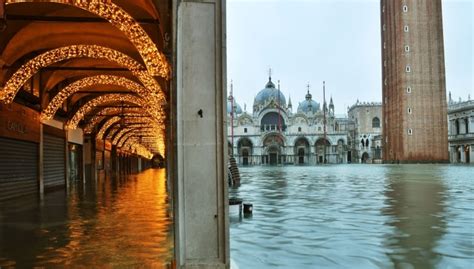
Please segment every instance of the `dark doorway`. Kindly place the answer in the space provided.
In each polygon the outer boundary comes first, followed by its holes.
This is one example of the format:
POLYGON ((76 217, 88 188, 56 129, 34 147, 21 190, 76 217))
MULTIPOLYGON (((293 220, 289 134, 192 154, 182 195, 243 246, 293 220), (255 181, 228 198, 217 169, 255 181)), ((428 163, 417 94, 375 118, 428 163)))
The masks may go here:
POLYGON ((247 165, 249 165, 248 157, 249 155, 248 150, 243 150, 242 153, 243 158, 242 160, 242 164, 246 166, 247 165))
POLYGON ((465 161, 466 163, 470 163, 470 147, 471 146, 467 145, 465 147, 465 161))
POLYGON ((305 152, 303 148, 299 148, 301 149, 298 149, 298 162, 299 164, 303 164, 305 163, 304 160, 304 156, 305 152))
POLYGON ((269 156, 269 164, 272 165, 277 165, 277 153, 270 153, 269 156))
POLYGON ((364 152, 361 159, 362 159, 362 163, 367 163, 367 161, 369 158, 369 156, 367 152, 364 152))
POLYGON ((347 162, 350 163, 352 162, 351 157, 351 151, 348 151, 347 154, 347 162))

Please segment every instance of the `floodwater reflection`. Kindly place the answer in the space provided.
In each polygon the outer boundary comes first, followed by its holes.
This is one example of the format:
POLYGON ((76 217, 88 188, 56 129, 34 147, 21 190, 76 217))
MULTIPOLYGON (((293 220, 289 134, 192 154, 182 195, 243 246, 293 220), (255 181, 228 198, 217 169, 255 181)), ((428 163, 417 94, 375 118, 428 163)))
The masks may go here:
POLYGON ((231 219, 230 242, 232 259, 242 268, 308 268, 359 268, 363 269, 378 268, 464 268, 474 268, 474 169, 468 166, 434 165, 357 165, 353 164, 315 167, 261 167, 241 168, 242 179, 240 188, 230 189, 230 197, 238 197, 254 205, 253 218, 231 219))
POLYGON ((118 267, 141 267, 166 268, 171 261, 173 249, 172 221, 167 188, 165 170, 149 170, 137 175, 110 180, 101 180, 94 184, 74 184, 68 195, 61 191, 46 194, 42 202, 38 202, 34 197, 17 199, 0 205, 0 267, 19 267, 23 268, 40 267, 64 267, 79 266, 89 268, 118 267))
POLYGON ((405 169, 399 166, 395 166, 389 168, 386 174, 388 184, 386 188, 386 203, 388 206, 381 213, 390 217, 386 224, 394 228, 392 233, 387 237, 386 244, 390 250, 388 254, 395 268, 434 268, 439 261, 440 256, 435 250, 439 240, 446 232, 446 189, 443 183, 443 172, 441 167, 433 167, 432 169, 410 170, 405 169))

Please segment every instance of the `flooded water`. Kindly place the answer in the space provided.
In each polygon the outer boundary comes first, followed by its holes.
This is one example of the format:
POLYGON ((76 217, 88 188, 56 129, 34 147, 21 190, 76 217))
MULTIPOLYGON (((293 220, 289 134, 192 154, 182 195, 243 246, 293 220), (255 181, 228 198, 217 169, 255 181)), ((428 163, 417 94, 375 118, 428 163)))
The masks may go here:
POLYGON ((172 222, 164 170, 148 170, 138 175, 115 180, 101 180, 95 185, 73 185, 68 195, 64 191, 48 192, 40 203, 36 197, 23 197, 0 205, 0 268, 64 267, 99 268, 166 268, 172 259, 173 245, 172 222))
POLYGON ((474 167, 441 165, 354 165, 315 167, 263 167, 241 168, 242 183, 239 188, 230 190, 230 197, 237 197, 254 204, 254 211, 252 217, 231 216, 230 241, 232 258, 240 268, 299 268, 384 268, 421 269, 428 268, 465 269, 474 268, 474 167))

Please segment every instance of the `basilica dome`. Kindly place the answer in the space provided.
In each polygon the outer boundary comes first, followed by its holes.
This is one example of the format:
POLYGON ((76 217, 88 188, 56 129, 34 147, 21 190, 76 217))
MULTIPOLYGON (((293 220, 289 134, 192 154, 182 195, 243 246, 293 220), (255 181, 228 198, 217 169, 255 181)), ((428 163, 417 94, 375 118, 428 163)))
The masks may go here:
POLYGON ((312 99, 312 95, 308 92, 305 97, 305 100, 299 103, 299 105, 297 111, 300 112, 304 113, 309 112, 315 112, 320 110, 320 104, 313 100, 312 99))
POLYGON ((285 97, 281 91, 275 88, 275 84, 271 81, 270 77, 269 80, 264 89, 263 89, 259 92, 255 98, 254 103, 254 107, 258 107, 262 105, 266 105, 272 100, 276 101, 275 102, 275 103, 279 103, 281 107, 285 108, 286 106, 286 101, 285 97))
MULTIPOLYGON (((242 114, 242 109, 240 105, 236 102, 235 97, 234 98, 234 114, 242 114)), ((228 114, 232 113, 232 100, 230 96, 227 99, 227 112, 228 114)))

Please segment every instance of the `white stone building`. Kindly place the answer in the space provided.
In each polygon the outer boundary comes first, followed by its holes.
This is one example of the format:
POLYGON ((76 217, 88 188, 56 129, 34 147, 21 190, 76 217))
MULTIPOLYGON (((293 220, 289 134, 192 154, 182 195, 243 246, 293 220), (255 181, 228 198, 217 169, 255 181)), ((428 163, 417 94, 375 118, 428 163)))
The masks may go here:
POLYGON ((382 104, 373 102, 370 103, 366 102, 360 102, 358 101, 348 109, 348 119, 354 123, 354 130, 351 134, 352 141, 351 142, 353 155, 355 159, 354 162, 358 162, 365 163, 369 162, 378 163, 382 163, 382 125, 383 127, 382 118, 382 104))
MULTIPOLYGON (((232 154, 240 165, 313 165, 325 163, 338 163, 359 162, 361 157, 356 154, 360 151, 353 151, 351 145, 354 133, 361 134, 355 128, 354 120, 344 117, 336 117, 334 113, 334 104, 331 97, 328 106, 324 101, 322 106, 313 99, 308 86, 308 91, 304 99, 298 105, 295 113, 290 99, 286 103, 286 98, 278 88, 276 88, 270 77, 265 87, 255 96, 252 113, 243 110, 232 95, 228 97, 227 111, 228 115, 228 132, 229 154, 232 154)), ((375 137, 374 133, 370 133, 372 141, 375 137)), ((370 152, 368 159, 375 153, 370 152)), ((369 143, 369 147, 375 144, 369 143)))
POLYGON ((470 98, 466 101, 459 100, 458 102, 453 101, 450 93, 448 105, 448 136, 450 160, 451 163, 474 163, 474 100, 470 100, 470 98))

